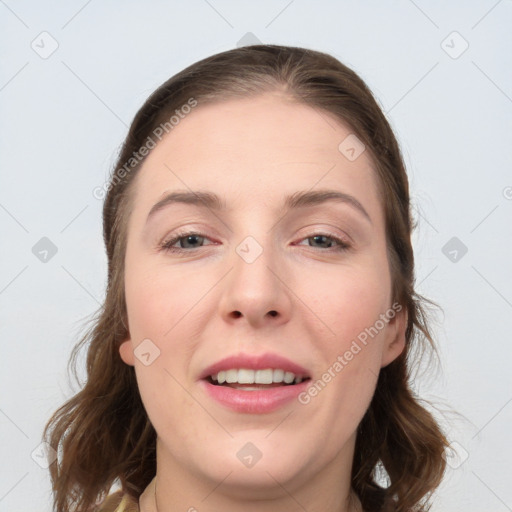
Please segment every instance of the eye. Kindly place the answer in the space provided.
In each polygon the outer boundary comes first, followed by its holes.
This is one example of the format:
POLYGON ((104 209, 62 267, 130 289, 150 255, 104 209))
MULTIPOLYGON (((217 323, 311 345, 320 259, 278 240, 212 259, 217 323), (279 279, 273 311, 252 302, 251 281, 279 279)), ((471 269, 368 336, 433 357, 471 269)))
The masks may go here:
POLYGON ((208 238, 204 234, 197 232, 187 232, 185 233, 180 233, 168 240, 166 240, 161 244, 160 249, 171 252, 190 252, 190 250, 198 248, 202 246, 201 244, 208 238), (178 243, 179 244, 178 248, 173 246, 178 243))
MULTIPOLYGON (((177 253, 189 252, 204 246, 205 240, 209 240, 207 236, 200 232, 190 231, 192 232, 179 233, 170 239, 166 240, 160 245, 160 249, 165 251, 177 253), (176 243, 180 246, 175 247, 176 243)), ((331 234, 323 233, 318 233, 302 239, 304 241, 313 241, 314 244, 320 244, 320 247, 312 246, 315 249, 321 249, 337 251, 343 251, 351 248, 350 244, 341 238, 331 234)))
POLYGON ((313 248, 324 249, 328 250, 341 251, 347 250, 351 247, 349 243, 339 237, 331 234, 323 233, 317 233, 303 239, 303 241, 312 241, 321 245, 320 247, 313 246, 313 248))

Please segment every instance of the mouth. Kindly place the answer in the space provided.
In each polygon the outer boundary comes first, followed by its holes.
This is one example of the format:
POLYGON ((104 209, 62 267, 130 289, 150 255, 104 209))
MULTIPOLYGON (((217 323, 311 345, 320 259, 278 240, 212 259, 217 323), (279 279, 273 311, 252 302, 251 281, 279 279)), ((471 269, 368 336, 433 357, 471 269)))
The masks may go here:
POLYGON ((242 368, 232 368, 234 369, 223 370, 208 376, 204 380, 215 386, 219 386, 246 391, 260 391, 280 387, 294 386, 310 379, 307 375, 298 374, 279 368, 270 368, 257 370, 242 368))
POLYGON ((242 353, 235 355, 229 356, 204 369, 198 377, 201 388, 207 397, 222 407, 238 413, 255 414, 270 413, 296 402, 298 395, 310 385, 311 373, 302 366, 283 356, 273 353, 265 353, 257 355, 242 353))

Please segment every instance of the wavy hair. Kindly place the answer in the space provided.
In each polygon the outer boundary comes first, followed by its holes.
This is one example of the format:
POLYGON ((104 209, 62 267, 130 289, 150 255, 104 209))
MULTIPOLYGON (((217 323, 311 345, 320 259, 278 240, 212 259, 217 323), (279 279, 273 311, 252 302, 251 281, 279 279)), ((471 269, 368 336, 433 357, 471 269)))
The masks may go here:
POLYGON ((49 467, 56 512, 97 510, 97 506, 117 481, 125 494, 137 499, 156 473, 156 434, 141 401, 134 370, 121 360, 118 349, 121 342, 129 336, 124 289, 124 264, 128 219, 133 199, 133 182, 147 152, 142 150, 163 129, 170 131, 174 114, 190 111, 184 105, 201 105, 277 91, 348 125, 365 145, 373 161, 384 210, 389 268, 393 284, 391 297, 407 309, 406 346, 400 356, 381 370, 373 399, 358 428, 352 472, 352 486, 366 511, 422 512, 430 509, 429 502, 445 471, 444 449, 449 445, 438 423, 411 389, 411 369, 425 351, 437 354, 426 311, 427 304, 437 305, 415 292, 414 261, 411 234, 415 227, 411 212, 408 180, 400 149, 391 127, 368 87, 356 73, 328 54, 308 49, 274 45, 253 45, 219 53, 191 65, 166 81, 151 95, 136 114, 122 147, 108 184, 104 187, 103 232, 108 260, 108 278, 105 301, 92 320, 92 325, 74 348, 69 363, 76 375, 77 354, 87 347, 86 380, 81 390, 62 405, 49 420, 44 429, 44 438, 59 454, 58 460, 49 467), (385 486, 378 480, 383 469, 387 479, 385 486))

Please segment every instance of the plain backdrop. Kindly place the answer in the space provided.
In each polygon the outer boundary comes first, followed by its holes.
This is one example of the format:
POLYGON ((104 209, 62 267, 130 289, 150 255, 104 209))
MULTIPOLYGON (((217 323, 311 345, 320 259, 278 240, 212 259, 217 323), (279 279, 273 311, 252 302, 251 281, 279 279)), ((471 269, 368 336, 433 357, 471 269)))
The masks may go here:
POLYGON ((67 377, 67 360, 84 324, 103 300, 106 281, 106 258, 102 241, 101 203, 92 192, 106 181, 131 119, 148 95, 161 83, 186 66, 211 54, 256 42, 302 46, 330 53, 359 73, 372 89, 397 135, 407 164, 417 228, 414 234, 417 290, 443 307, 433 326, 441 357, 441 370, 414 381, 420 397, 432 401, 453 445, 448 472, 435 497, 433 512, 504 512, 512 510, 512 371, 512 154, 512 4, 511 0, 451 1, 270 1, 196 0, 187 2, 74 0, 66 2, 1 0, 0 139, 0 325, 1 347, 0 416, 0 511, 51 511, 49 471, 41 466, 41 431, 50 414, 77 388, 67 377))

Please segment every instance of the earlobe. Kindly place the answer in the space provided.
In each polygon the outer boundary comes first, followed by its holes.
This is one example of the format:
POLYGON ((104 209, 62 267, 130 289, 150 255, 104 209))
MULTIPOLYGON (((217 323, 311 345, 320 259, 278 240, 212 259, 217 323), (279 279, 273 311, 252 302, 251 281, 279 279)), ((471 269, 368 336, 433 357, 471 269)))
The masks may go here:
POLYGON ((122 342, 120 346, 119 347, 119 351, 121 358, 126 365, 134 366, 134 353, 131 341, 130 339, 127 340, 122 342))
POLYGON ((388 365, 399 356, 404 350, 406 341, 405 332, 406 332, 408 316, 406 307, 404 308, 388 323, 388 337, 385 342, 386 344, 383 349, 381 365, 382 368, 388 365))

